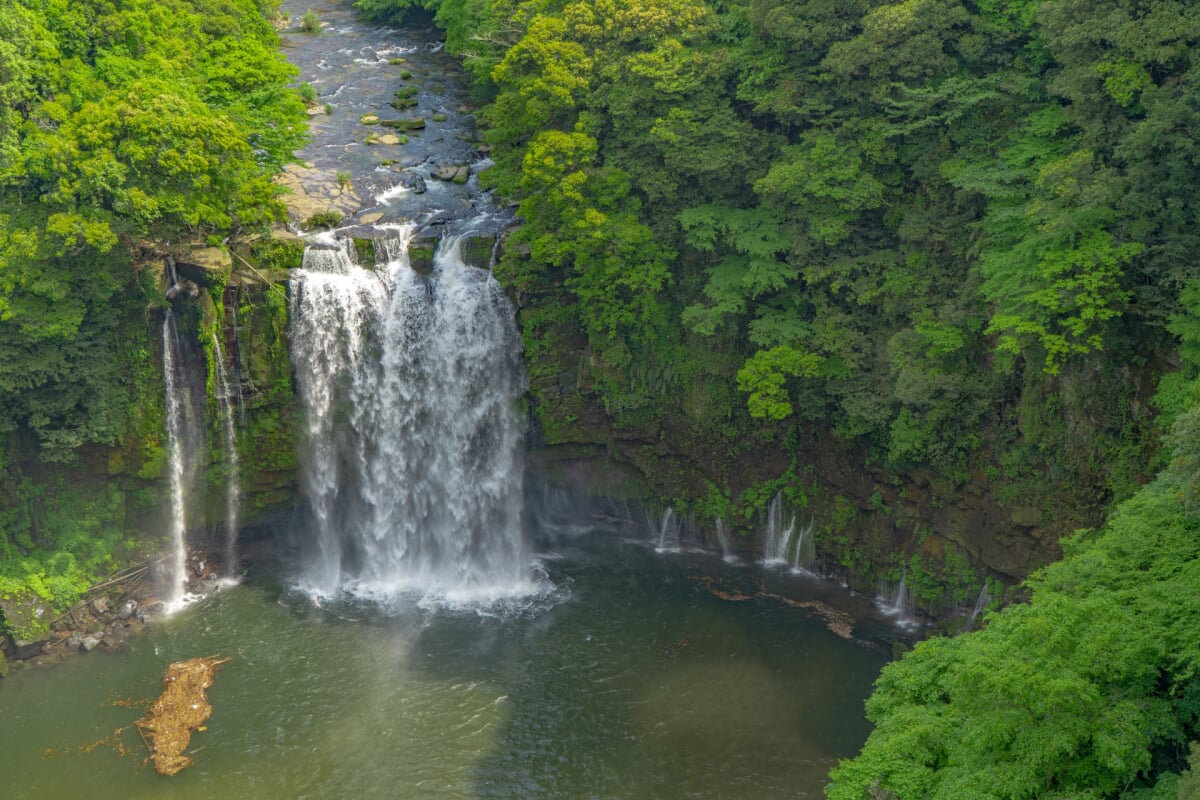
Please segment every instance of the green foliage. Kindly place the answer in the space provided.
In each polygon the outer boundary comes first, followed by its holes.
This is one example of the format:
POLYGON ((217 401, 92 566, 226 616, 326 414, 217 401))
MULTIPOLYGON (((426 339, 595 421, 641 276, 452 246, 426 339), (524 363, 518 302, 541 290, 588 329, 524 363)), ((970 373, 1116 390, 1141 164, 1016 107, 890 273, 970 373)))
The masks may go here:
MULTIPOLYGON (((980 457, 1037 461, 1007 473, 1045 494, 1049 437, 1121 452, 1120 492, 1130 487, 1149 440, 1145 411, 1134 420, 1097 417, 1081 394, 1065 400, 1073 425, 1045 435, 1009 425, 1035 397, 1052 401, 1066 377, 1101 370, 1109 395, 1125 380, 1109 367, 1148 349, 1155 370, 1180 319, 1180 290, 1197 268, 1195 160, 1184 132, 1199 123, 1186 89, 1200 84, 1186 54, 1200 41, 1198 15, 1188 12, 1168 36, 1169 1, 1138 7, 1112 0, 1095 12, 1067 3, 916 0, 894 3, 761 0, 550 3, 539 0, 361 0, 368 12, 395 18, 416 7, 433 10, 451 49, 464 55, 492 102, 483 112, 495 164, 484 180, 518 202, 523 221, 498 272, 517 290, 576 306, 589 351, 584 383, 619 425, 622 409, 668 409, 675 399, 638 382, 640 353, 679 352, 679 374, 702 374, 718 362, 726 388, 740 387, 753 417, 774 421, 797 413, 823 421, 843 440, 861 439, 890 468, 930 465, 961 483, 980 457)), ((1105 501, 1088 488, 1095 475, 1074 467, 1056 481, 1092 510, 1105 501)), ((729 406, 699 425, 717 425, 734 414, 729 406)))
POLYGON ((218 241, 241 232, 262 230, 283 212, 270 177, 304 139, 303 100, 290 86, 296 71, 281 57, 274 28, 262 17, 272 4, 243 0, 131 0, 117 4, 88 0, 15 0, 0 7, 0 353, 0 432, 6 452, 0 466, 0 584, 7 593, 31 592, 60 608, 131 552, 121 538, 128 509, 123 504, 140 493, 114 482, 95 487, 84 479, 100 470, 135 482, 159 477, 163 463, 161 390, 147 315, 162 295, 155 283, 165 242, 218 241), (95 463, 107 451, 108 465, 95 463), (48 473, 44 461, 60 465, 48 473))
POLYGON ((314 11, 309 9, 302 15, 300 25, 301 30, 308 33, 316 33, 320 31, 321 27, 321 23, 319 15, 314 11))
POLYGON ((793 411, 792 405, 788 402, 785 384, 788 378, 812 377, 817 374, 821 361, 820 356, 790 347, 782 345, 756 353, 737 374, 738 388, 749 393, 749 409, 752 416, 777 420, 787 418, 793 411))
MULTIPOLYGON (((0 475, 6 488, 4 509, 0 516, 0 595, 17 598, 32 594, 56 610, 64 610, 101 576, 111 572, 118 562, 131 556, 122 537, 124 509, 122 494, 114 484, 85 485, 77 479, 34 480, 12 465, 0 475)), ((11 632, 30 639, 45 631, 35 625, 11 632)))
POLYGON ((932 638, 883 672, 867 710, 876 727, 860 757, 840 763, 828 792, 831 798, 861 798, 875 785, 899 797, 1115 797, 1137 781, 1156 781, 1156 771, 1178 765, 1181 746, 1197 736, 1199 718, 1186 702, 1200 662, 1200 639, 1184 620, 1192 618, 1191 598, 1200 597, 1200 518, 1179 501, 1179 475, 1171 469, 1122 505, 1101 533, 1081 533, 1066 546, 1066 557, 1029 580, 1033 600, 990 616, 984 630, 952 639, 932 638))

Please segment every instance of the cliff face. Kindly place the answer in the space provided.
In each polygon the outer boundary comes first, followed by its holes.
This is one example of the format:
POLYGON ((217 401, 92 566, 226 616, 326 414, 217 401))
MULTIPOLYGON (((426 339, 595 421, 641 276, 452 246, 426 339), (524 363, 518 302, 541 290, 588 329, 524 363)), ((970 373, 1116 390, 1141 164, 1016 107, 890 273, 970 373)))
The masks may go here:
POLYGON ((544 285, 517 297, 526 343, 535 429, 531 462, 551 483, 676 509, 716 546, 715 520, 719 517, 742 548, 761 552, 767 502, 781 491, 801 521, 812 520, 819 569, 870 593, 906 574, 910 589, 916 584, 918 605, 934 614, 971 606, 985 579, 1012 584, 1061 555, 1059 538, 1077 529, 1098 525, 1111 501, 1112 465, 1099 456, 1100 446, 1086 441, 1088 430, 1117 434, 1105 427, 1105 417, 1122 417, 1127 447, 1145 464, 1140 435, 1152 421, 1146 401, 1154 381, 1137 372, 1101 379, 1085 373, 1056 376, 1046 393, 1083 399, 1076 403, 1017 408, 1020 399, 998 398, 995 427, 979 432, 983 442, 966 474, 947 475, 924 465, 889 466, 860 439, 839 438, 822 419, 752 420, 726 371, 722 378, 722 353, 711 353, 712 371, 645 408, 606 409, 599 383, 605 379, 583 338, 573 334, 570 320, 546 320, 562 287, 544 285), (1020 442, 1044 431, 1055 430, 1059 447, 1034 451, 1019 470, 1000 462, 987 443, 1000 437, 1020 442), (1117 411, 1090 386, 1124 385, 1127 407, 1117 411))
MULTIPOLYGON (((812 520, 818 568, 869 592, 903 574, 918 587, 918 603, 933 614, 969 604, 985 579, 1015 582, 1059 555, 1058 540, 1062 534, 1098 523, 1109 497, 1080 494, 1088 476, 1072 475, 1069 480, 1013 481, 983 451, 969 476, 947 476, 920 466, 901 470, 884 466, 861 441, 839 439, 818 419, 769 422, 749 419, 715 352, 713 372, 638 409, 606 409, 587 343, 565 326, 542 321, 560 302, 558 287, 515 297, 526 336, 526 363, 530 378, 531 468, 547 483, 602 497, 636 500, 652 508, 670 506, 715 547, 715 522, 719 517, 739 549, 761 553, 766 505, 780 492, 803 523, 812 520)), ((180 278, 189 288, 174 304, 197 360, 190 367, 204 384, 206 404, 201 491, 191 507, 189 541, 224 540, 224 489, 231 469, 220 422, 214 338, 218 336, 236 425, 243 528, 289 513, 297 503, 297 407, 288 355, 287 271, 300 265, 304 243, 285 233, 223 250, 203 247, 175 254, 180 278)), ((52 548, 69 528, 85 531, 120 559, 157 548, 165 539, 168 514, 160 330, 165 300, 150 299, 131 346, 143 354, 131 379, 132 414, 129 432, 111 447, 88 446, 72 464, 43 464, 17 441, 3 480, 9 538, 52 548)), ((494 240, 482 237, 464 248, 471 263, 485 267, 492 257, 494 240)), ((431 260, 436 240, 417 238, 409 248, 418 269, 431 260)), ((355 241, 361 261, 373 258, 370 240, 355 241)), ((162 281, 148 296, 159 298, 167 289, 162 281)))

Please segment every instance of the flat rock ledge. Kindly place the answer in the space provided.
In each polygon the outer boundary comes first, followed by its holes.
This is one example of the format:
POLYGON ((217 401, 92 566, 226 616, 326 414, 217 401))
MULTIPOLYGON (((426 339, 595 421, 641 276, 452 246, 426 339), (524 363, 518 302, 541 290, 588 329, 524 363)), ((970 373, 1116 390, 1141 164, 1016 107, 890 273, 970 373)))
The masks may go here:
POLYGON ((362 208, 362 202, 350 184, 339 185, 337 171, 332 169, 321 169, 309 164, 289 164, 275 179, 276 183, 287 190, 282 199, 287 209, 289 221, 296 225, 302 225, 315 216, 333 213, 343 217, 352 216, 362 208))

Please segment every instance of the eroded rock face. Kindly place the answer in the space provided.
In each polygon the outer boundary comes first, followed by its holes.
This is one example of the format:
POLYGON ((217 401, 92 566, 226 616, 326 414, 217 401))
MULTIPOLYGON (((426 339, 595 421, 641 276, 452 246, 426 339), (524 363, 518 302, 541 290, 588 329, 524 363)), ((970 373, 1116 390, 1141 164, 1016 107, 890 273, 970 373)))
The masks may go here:
POLYGON ((289 221, 299 225, 315 216, 333 212, 343 217, 353 215, 363 207, 362 201, 350 183, 339 184, 337 171, 333 169, 321 169, 309 164, 303 165, 293 164, 287 166, 275 179, 276 183, 284 187, 288 192, 281 198, 287 208, 289 221))

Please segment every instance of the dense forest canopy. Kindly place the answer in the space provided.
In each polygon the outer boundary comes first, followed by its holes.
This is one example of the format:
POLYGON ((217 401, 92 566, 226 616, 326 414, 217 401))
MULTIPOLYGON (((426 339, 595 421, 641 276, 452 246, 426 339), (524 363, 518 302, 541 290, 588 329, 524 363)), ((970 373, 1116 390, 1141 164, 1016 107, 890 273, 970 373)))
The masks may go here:
MULTIPOLYGON (((425 0, 480 80, 495 163, 489 180, 518 203, 522 220, 499 272, 531 297, 563 285, 576 306, 548 310, 533 301, 523 320, 536 383, 536 357, 564 338, 586 340, 591 383, 619 425, 640 426, 696 398, 695 386, 737 386, 738 394, 707 392, 710 419, 732 437, 797 416, 827 423, 841 439, 867 441, 874 456, 900 471, 930 465, 961 481, 983 468, 1011 480, 1013 498, 1059 491, 1082 503, 1126 498, 1104 529, 1072 538, 1065 559, 1031 579, 1032 601, 995 614, 978 634, 926 642, 883 674, 868 710, 877 727, 861 756, 838 767, 829 794, 838 798, 1198 797, 1200 728, 1196 597, 1200 596, 1200 427, 1200 218, 1200 5, 1172 0, 851 0, 589 0, 425 0), (1147 451, 1165 434, 1160 476, 1148 484, 1147 451)), ((372 15, 403 15, 412 0, 357 0, 372 15)))
MULTIPOLYGON (((69 598, 98 570, 108 569, 117 531, 101 530, 97 520, 115 516, 116 492, 60 505, 61 514, 41 513, 40 495, 54 489, 31 479, 18 457, 45 463, 78 460, 80 446, 142 436, 152 450, 162 430, 161 398, 147 346, 146 308, 162 299, 148 292, 154 281, 138 257, 143 250, 162 255, 172 245, 213 240, 264 228, 281 214, 271 178, 305 136, 303 104, 291 86, 296 72, 280 55, 270 7, 248 0, 7 0, 0 4, 0 442, 0 591, 30 587, 44 597, 69 598)), ((162 467, 161 458, 146 467, 150 478, 162 467)))
MULTIPOLYGON (((397 18, 419 6, 431 11, 475 75, 494 165, 485 180, 516 204, 523 224, 510 235, 497 273, 523 300, 522 323, 533 392, 547 437, 568 440, 579 394, 596 397, 616 427, 654 439, 682 412, 706 447, 732 452, 769 439, 797 450, 802 433, 819 427, 898 474, 931 469, 958 486, 984 475, 1004 502, 1099 508, 1121 500, 1106 527, 1071 538, 1065 559, 1030 580, 1031 601, 991 615, 984 630, 954 639, 933 638, 884 672, 868 710, 877 727, 862 755, 835 771, 832 798, 1196 797, 1200 711, 1196 598, 1200 596, 1200 140, 1200 5, 1172 0, 357 0, 367 14, 397 18), (577 392, 543 391, 563 347, 583 348, 577 392)), ((138 254, 181 242, 215 242, 268 225, 280 212, 269 177, 302 141, 304 114, 263 4, 242 0, 8 0, 0 4, 0 436, 6 502, 0 510, 0 586, 67 598, 110 557, 103 492, 83 506, 60 505, 59 522, 28 518, 41 490, 17 460, 57 463, 80 457, 82 446, 162 433, 145 328, 148 282, 138 254)), ((708 497, 681 498, 712 518, 745 501, 714 475, 708 497)))
MULTIPOLYGON (((1126 410, 1140 402, 1134 372, 1157 373, 1177 365, 1167 319, 1184 311, 1179 295, 1197 271, 1197 56, 1200 10, 1182 2, 962 2, 958 0, 807 2, 669 0, 600 2, 427 0, 454 51, 464 54, 488 97, 493 186, 518 201, 524 222, 500 271, 511 284, 528 289, 565 282, 578 307, 526 319, 527 347, 536 353, 555 337, 582 333, 592 354, 590 376, 613 415, 637 426, 698 384, 736 385, 741 395, 714 400, 713 425, 743 406, 764 423, 798 416, 827 422, 843 440, 865 439, 878 457, 899 469, 929 464, 962 481, 981 460, 1012 476, 1064 449, 1078 453, 1066 472, 1112 497, 1127 496, 1144 476, 1145 418, 1126 410)), ((413 0, 358 0, 368 14, 401 16, 413 0)))

